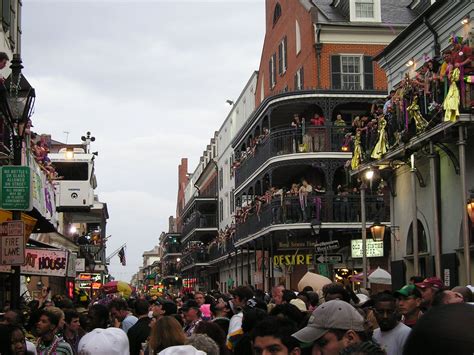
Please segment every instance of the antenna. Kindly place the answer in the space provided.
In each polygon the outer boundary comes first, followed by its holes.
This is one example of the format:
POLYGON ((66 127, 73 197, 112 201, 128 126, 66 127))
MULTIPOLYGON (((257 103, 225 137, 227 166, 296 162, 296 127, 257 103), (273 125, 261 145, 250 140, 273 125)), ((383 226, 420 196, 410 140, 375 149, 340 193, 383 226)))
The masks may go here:
POLYGON ((65 144, 68 144, 68 139, 70 132, 68 131, 63 131, 63 132, 66 136, 66 140, 65 144))

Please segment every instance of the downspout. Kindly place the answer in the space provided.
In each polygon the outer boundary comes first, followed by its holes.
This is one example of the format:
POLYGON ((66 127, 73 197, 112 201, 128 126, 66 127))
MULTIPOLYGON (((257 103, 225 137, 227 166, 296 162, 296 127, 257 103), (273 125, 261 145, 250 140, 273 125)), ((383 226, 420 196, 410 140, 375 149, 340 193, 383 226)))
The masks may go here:
POLYGON ((428 20, 426 16, 423 19, 423 23, 426 25, 429 30, 433 35, 434 45, 434 51, 435 57, 439 57, 441 54, 440 46, 439 41, 439 36, 437 32, 435 31, 433 27, 428 20))
POLYGON ((320 42, 321 26, 322 25, 318 24, 316 26, 316 39, 315 43, 316 55, 317 78, 317 89, 321 89, 321 70, 320 66, 321 62, 321 56, 323 44, 320 42))

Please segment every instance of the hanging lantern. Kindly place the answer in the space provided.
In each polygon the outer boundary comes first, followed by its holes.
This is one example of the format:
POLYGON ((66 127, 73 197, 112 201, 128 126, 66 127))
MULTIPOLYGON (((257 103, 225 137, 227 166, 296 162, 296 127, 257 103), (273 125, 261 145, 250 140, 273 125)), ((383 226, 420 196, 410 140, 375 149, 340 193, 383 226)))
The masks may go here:
POLYGON ((385 230, 386 226, 380 223, 376 222, 370 228, 371 233, 374 241, 383 241, 384 239, 385 230))

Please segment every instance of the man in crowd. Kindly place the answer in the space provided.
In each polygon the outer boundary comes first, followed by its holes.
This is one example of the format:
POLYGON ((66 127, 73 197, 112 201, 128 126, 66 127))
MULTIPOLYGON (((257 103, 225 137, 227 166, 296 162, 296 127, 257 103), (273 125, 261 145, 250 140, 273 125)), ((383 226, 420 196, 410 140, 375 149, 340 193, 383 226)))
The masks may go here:
POLYGON ((297 328, 294 323, 287 319, 279 317, 270 317, 257 324, 253 331, 251 336, 254 350, 256 355, 268 355, 272 354, 285 355, 301 355, 301 350, 298 341, 290 335, 297 331, 297 328))
POLYGON ((414 284, 410 284, 403 287, 403 288, 395 292, 395 297, 397 297, 399 301, 399 311, 402 316, 401 321, 403 323, 407 326, 411 328, 415 325, 418 320, 423 314, 420 307, 422 300, 420 292, 414 284))
POLYGON ((138 320, 128 331, 127 335, 129 340, 130 352, 131 355, 139 355, 141 348, 141 344, 146 341, 150 333, 150 329, 149 324, 151 320, 148 316, 149 306, 149 302, 144 299, 138 299, 135 304, 135 314, 138 318, 138 320))
POLYGON ((253 290, 246 286, 240 286, 231 291, 233 297, 232 302, 233 306, 234 316, 231 318, 229 326, 228 337, 229 338, 237 332, 241 330, 242 326, 243 313, 242 310, 249 300, 253 298, 253 290))
POLYGON ((432 306, 433 307, 448 304, 464 303, 464 299, 463 295, 458 292, 456 292, 449 290, 439 290, 435 295, 433 299, 432 306))
POLYGON ((385 350, 387 355, 402 355, 404 345, 411 331, 409 327, 399 321, 399 316, 396 305, 396 298, 390 294, 386 293, 381 293, 376 297, 375 304, 375 315, 379 328, 375 329, 373 335, 373 339, 385 350))
POLYGON ((107 307, 103 305, 99 304, 95 304, 90 307, 86 319, 85 330, 89 332, 96 328, 100 328, 104 329, 108 327, 109 319, 109 313, 107 307))
MULTIPOLYGON (((306 327, 293 334, 298 341, 308 344, 312 344, 312 354, 338 355, 345 349, 358 345, 364 342, 368 342, 369 338, 364 325, 365 321, 361 314, 355 308, 345 301, 339 300, 333 300, 324 303, 313 312, 306 327)), ((377 348, 377 346, 371 343, 371 348, 377 348)))
POLYGON ((428 310, 431 308, 434 297, 437 292, 443 288, 443 283, 441 279, 437 277, 429 277, 422 282, 415 285, 420 290, 422 297, 421 310, 428 310))
POLYGON ((62 339, 55 335, 56 330, 60 322, 59 317, 54 313, 47 310, 42 310, 40 315, 36 330, 39 337, 37 343, 37 353, 40 355, 54 354, 63 355, 73 355, 73 352, 69 344, 62 339))
POLYGON ((326 302, 329 301, 338 299, 349 303, 350 301, 350 294, 342 284, 336 282, 323 286, 323 292, 324 298, 326 302))
POLYGON ((79 314, 75 310, 69 309, 64 311, 65 316, 64 339, 71 347, 75 355, 78 353, 78 345, 80 340, 83 335, 83 332, 81 328, 79 318, 79 314))
POLYGON ((202 321, 201 317, 201 313, 198 304, 193 300, 188 300, 181 309, 184 316, 185 325, 184 330, 185 334, 189 337, 193 334, 194 330, 198 324, 202 321))
POLYGON ((110 314, 112 318, 120 323, 120 328, 127 333, 130 328, 139 320, 129 312, 127 303, 124 299, 116 298, 110 302, 109 307, 110 314))
POLYGON ((200 308, 205 302, 205 296, 203 292, 199 291, 197 291, 194 296, 194 299, 200 308))
POLYGON ((278 286, 273 287, 272 292, 272 298, 273 302, 275 305, 279 305, 282 304, 283 300, 283 292, 285 289, 286 288, 282 285, 278 285, 278 286))

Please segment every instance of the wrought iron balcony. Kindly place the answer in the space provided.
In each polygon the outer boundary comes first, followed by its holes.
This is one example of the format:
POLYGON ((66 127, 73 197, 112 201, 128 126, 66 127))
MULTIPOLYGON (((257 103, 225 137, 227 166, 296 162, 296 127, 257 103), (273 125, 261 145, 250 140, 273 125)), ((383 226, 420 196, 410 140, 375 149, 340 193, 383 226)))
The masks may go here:
POLYGON ((170 243, 167 245, 165 245, 163 257, 164 257, 169 254, 180 254, 181 252, 181 247, 179 243, 170 243))
POLYGON ((273 157, 291 154, 298 154, 316 152, 348 152, 350 148, 345 136, 350 130, 352 126, 309 126, 304 131, 304 135, 302 129, 288 128, 274 128, 252 148, 240 153, 240 163, 235 172, 236 186, 240 186, 243 182, 268 160, 273 157))
POLYGON ((198 264, 207 264, 209 261, 209 255, 207 252, 206 248, 201 248, 203 249, 193 250, 184 254, 181 260, 180 265, 182 271, 184 268, 192 266, 198 264))
POLYGON ((209 253, 210 261, 212 261, 227 255, 235 251, 234 241, 233 238, 231 238, 220 244, 213 243, 209 249, 209 253))
MULTIPOLYGON (((361 203, 360 199, 360 195, 354 194, 352 195, 309 195, 305 203, 297 196, 288 196, 282 199, 278 198, 274 198, 269 204, 264 204, 258 213, 255 209, 249 213, 245 220, 237 223, 236 240, 244 238, 272 225, 316 222, 327 223, 356 223, 360 222, 361 203)), ((378 221, 385 222, 390 220, 390 207, 383 195, 368 195, 366 198, 366 219, 371 222, 378 221)))
POLYGON ((196 229, 211 228, 217 228, 217 218, 216 214, 203 214, 198 212, 193 214, 189 220, 183 225, 182 233, 183 237, 189 234, 192 230, 196 229))

